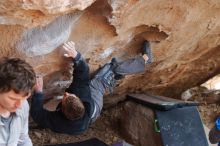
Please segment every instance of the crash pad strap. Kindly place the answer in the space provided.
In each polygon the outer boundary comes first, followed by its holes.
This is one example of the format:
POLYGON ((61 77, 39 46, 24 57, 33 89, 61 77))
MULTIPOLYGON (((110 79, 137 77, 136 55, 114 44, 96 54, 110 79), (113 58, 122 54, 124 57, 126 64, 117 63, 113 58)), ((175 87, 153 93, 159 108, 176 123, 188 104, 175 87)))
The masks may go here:
POLYGON ((199 104, 198 102, 186 101, 184 101, 176 99, 166 97, 162 96, 159 96, 147 94, 127 94, 128 99, 131 99, 137 102, 142 104, 146 104, 146 105, 155 109, 164 110, 170 110, 176 108, 187 106, 195 106, 199 104))
POLYGON ((177 108, 172 110, 166 111, 162 111, 156 110, 156 115, 158 122, 161 134, 162 139, 164 146, 208 146, 208 144, 203 126, 202 122, 199 115, 198 111, 196 107, 192 106, 192 107, 177 108))

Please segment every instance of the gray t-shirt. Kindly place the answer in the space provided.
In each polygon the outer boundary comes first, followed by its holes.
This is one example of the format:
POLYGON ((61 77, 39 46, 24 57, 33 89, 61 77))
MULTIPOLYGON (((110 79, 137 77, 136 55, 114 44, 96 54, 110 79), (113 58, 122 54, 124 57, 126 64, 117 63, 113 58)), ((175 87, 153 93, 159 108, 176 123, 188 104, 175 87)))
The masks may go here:
POLYGON ((4 145, 5 146, 32 146, 32 143, 28 134, 28 125, 29 109, 29 105, 27 101, 28 100, 25 100, 22 106, 15 111, 15 113, 11 114, 9 119, 7 118, 0 117, 0 146, 4 145), (3 118, 3 120, 1 119, 3 118))
POLYGON ((7 118, 1 117, 1 122, 4 124, 1 130, 2 130, 1 133, 5 133, 1 135, 4 137, 2 137, 4 141, 8 141, 9 136, 10 132, 10 124, 12 120, 13 115, 12 114, 7 118))

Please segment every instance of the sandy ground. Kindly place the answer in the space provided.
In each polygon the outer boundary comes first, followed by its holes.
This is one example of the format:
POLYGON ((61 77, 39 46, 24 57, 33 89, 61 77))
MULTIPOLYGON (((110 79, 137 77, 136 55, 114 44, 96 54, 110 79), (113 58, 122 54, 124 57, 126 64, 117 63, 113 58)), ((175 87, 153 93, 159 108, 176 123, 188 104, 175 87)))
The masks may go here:
POLYGON ((200 115, 204 123, 208 128, 212 128, 214 126, 214 122, 216 118, 216 117, 220 115, 220 105, 216 104, 211 104, 209 105, 199 106, 199 109, 198 107, 200 114, 200 115))

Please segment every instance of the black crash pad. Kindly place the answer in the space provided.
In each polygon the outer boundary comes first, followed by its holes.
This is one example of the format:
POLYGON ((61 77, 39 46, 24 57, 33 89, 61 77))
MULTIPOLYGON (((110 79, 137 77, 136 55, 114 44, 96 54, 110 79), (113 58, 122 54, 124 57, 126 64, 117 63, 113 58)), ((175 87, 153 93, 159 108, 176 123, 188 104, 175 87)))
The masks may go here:
POLYGON ((128 99, 129 99, 133 100, 141 104, 144 104, 155 109, 164 110, 170 110, 176 108, 188 106, 196 106, 200 103, 196 102, 190 101, 184 101, 175 99, 162 96, 159 96, 147 94, 129 94, 127 95, 128 99))
POLYGON ((84 141, 73 143, 64 144, 50 145, 44 145, 47 146, 110 146, 108 145, 96 138, 91 138, 93 139, 89 139, 84 141))
POLYGON ((158 122, 159 127, 161 134, 162 139, 164 146, 208 146, 208 145, 203 125, 196 107, 192 106, 192 107, 177 108, 172 110, 166 111, 162 111, 156 110, 156 115, 158 122))

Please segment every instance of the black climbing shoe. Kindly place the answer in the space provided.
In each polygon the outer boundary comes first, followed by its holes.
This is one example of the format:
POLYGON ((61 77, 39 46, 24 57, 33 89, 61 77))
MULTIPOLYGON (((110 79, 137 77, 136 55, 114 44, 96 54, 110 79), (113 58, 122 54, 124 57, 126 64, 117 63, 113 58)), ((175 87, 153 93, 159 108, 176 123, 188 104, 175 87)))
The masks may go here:
POLYGON ((152 51, 150 45, 150 43, 146 40, 145 42, 144 40, 142 51, 143 56, 145 53, 148 57, 148 59, 146 63, 147 64, 149 64, 153 62, 153 58, 152 51))

